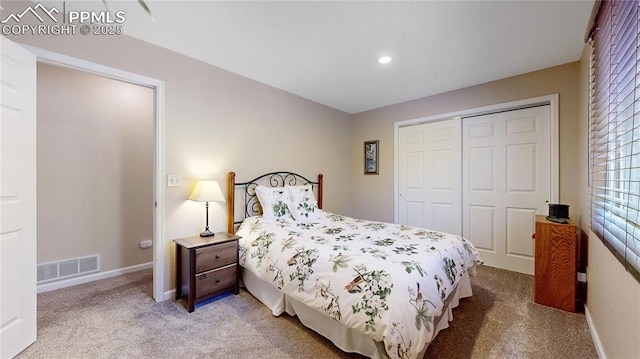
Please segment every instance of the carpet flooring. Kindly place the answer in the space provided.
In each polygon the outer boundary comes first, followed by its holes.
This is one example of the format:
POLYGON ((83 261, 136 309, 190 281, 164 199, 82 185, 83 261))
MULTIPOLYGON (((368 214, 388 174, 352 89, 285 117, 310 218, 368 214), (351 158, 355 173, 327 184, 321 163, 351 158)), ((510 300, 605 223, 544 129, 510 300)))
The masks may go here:
MULTIPOLYGON (((361 358, 361 356, 342 352, 327 340, 302 326, 296 318, 285 315, 274 318, 269 310, 243 289, 238 296, 230 294, 198 306, 192 314, 187 312, 182 301, 169 300, 162 303, 155 303, 152 298, 152 270, 144 270, 139 272, 49 292, 38 295, 38 340, 15 358, 21 359, 38 358, 225 358, 361 358)), ((477 276, 471 279, 475 296, 461 300, 460 306, 454 310, 454 319, 449 328, 441 332, 428 349, 424 358, 598 358, 584 314, 569 313, 533 303, 533 277, 488 267, 479 267, 477 276)))

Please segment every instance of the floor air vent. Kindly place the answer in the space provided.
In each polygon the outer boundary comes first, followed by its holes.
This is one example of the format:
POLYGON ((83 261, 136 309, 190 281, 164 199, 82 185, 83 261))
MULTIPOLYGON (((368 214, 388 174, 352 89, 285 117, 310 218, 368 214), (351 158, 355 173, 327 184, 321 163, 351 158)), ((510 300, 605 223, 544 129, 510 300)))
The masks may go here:
POLYGON ((68 278, 99 271, 100 263, 99 254, 90 256, 61 260, 61 261, 39 264, 37 268, 37 277, 38 283, 61 279, 68 278))

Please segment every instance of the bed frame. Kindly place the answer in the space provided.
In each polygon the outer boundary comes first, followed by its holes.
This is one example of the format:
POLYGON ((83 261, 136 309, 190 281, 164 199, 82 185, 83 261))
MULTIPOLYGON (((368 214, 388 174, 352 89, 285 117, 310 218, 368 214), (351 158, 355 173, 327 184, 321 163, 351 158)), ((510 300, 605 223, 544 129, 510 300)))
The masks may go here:
POLYGON ((314 182, 303 176, 293 172, 285 171, 276 171, 259 176, 249 181, 236 183, 235 176, 235 172, 229 172, 228 177, 227 198, 228 226, 227 231, 230 233, 235 233, 236 227, 246 218, 252 216, 261 214, 261 208, 255 190, 258 185, 265 185, 271 187, 279 187, 287 185, 293 186, 311 184, 316 191, 317 203, 319 208, 323 209, 323 174, 318 174, 318 180, 314 182), (236 193, 238 190, 243 198, 241 203, 242 209, 242 218, 236 221, 236 193))

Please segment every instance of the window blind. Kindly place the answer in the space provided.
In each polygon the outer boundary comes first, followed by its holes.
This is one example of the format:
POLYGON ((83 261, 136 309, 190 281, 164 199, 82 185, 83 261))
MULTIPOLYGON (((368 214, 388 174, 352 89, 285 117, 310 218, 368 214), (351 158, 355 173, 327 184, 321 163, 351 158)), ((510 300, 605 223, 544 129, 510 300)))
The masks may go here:
POLYGON ((590 182, 592 190, 591 201, 591 228, 632 275, 640 282, 640 49, 640 0, 615 0, 602 2, 595 20, 595 29, 591 45, 590 111, 590 182))

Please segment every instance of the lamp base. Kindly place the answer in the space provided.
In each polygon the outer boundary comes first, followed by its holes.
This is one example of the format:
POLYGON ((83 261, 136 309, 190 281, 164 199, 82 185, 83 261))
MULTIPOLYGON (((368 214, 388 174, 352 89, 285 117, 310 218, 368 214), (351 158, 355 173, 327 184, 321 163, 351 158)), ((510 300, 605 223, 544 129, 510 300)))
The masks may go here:
POLYGON ((207 237, 214 236, 215 234, 209 230, 208 229, 204 231, 205 232, 200 233, 200 237, 207 237))

